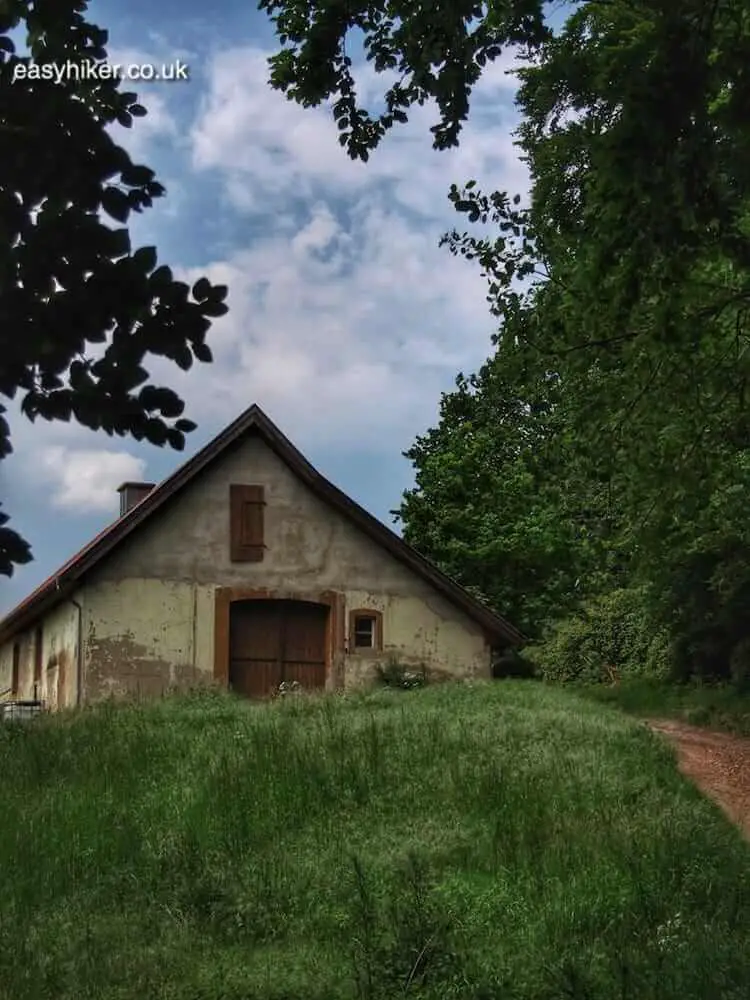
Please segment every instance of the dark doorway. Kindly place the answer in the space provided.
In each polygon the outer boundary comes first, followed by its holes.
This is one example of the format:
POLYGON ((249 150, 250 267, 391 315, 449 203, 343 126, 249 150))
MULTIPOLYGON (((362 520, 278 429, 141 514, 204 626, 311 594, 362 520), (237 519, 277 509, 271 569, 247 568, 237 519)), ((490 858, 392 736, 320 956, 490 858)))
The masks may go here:
POLYGON ((284 681, 297 681, 304 689, 324 688, 326 676, 326 645, 329 608, 325 605, 302 601, 263 599, 233 602, 230 606, 230 629, 229 686, 236 692, 252 698, 268 697, 284 681))

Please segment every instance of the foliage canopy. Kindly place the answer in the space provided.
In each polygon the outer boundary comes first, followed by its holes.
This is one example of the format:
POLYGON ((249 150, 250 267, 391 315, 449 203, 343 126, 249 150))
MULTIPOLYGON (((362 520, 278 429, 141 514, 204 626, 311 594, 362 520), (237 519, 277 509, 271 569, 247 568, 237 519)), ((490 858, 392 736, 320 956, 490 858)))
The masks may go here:
POLYGON ((417 4, 362 0, 342 6, 293 0, 262 0, 276 27, 281 49, 271 58, 271 83, 305 106, 330 101, 348 155, 366 160, 415 104, 434 101, 437 120, 431 130, 437 150, 456 145, 470 110, 471 91, 489 61, 514 56, 520 124, 515 138, 530 173, 530 192, 482 192, 473 178, 452 186, 449 197, 466 222, 493 226, 491 238, 456 228, 443 238, 451 252, 479 263, 488 280, 488 301, 499 326, 492 356, 477 376, 459 376, 455 391, 444 396, 439 426, 420 437, 409 452, 418 477, 399 509, 407 538, 493 604, 539 632, 578 603, 632 587, 656 635, 664 627, 677 642, 676 670, 710 675, 739 669, 749 619, 750 565, 744 502, 748 489, 748 308, 750 304, 750 12, 741 0, 594 0, 558 5, 564 21, 553 31, 541 0, 417 4), (384 81, 382 114, 359 105, 350 39, 356 39, 384 81))
MULTIPOLYGON (((132 249, 127 224, 132 212, 141 212, 166 193, 150 168, 135 162, 112 138, 108 128, 114 123, 127 127, 147 112, 134 93, 122 92, 117 78, 76 79, 72 73, 55 83, 18 73, 18 67, 34 63, 98 62, 106 59, 107 32, 86 21, 85 0, 1 0, 0 11, 0 394, 13 401, 20 393, 20 410, 30 419, 75 420, 86 427, 180 449, 195 424, 184 416, 184 403, 172 389, 154 384, 144 363, 149 356, 164 356, 183 370, 212 360, 206 337, 212 319, 226 313, 226 288, 202 278, 191 287, 175 278, 168 265, 159 264, 154 246, 132 249), (19 55, 10 32, 25 28, 30 55, 19 55)), ((0 573, 11 575, 14 565, 30 561, 29 545, 7 526, 7 515, 0 513, 0 573)), ((5 406, 0 405, 0 459, 12 451, 5 406)))

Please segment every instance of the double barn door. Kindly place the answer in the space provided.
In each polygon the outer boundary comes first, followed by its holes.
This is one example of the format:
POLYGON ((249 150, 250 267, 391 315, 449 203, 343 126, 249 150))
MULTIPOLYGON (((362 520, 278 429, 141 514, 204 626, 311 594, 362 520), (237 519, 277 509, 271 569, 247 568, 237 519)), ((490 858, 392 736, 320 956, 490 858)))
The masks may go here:
POLYGON ((252 698, 267 697, 283 682, 297 681, 304 688, 322 688, 325 684, 327 627, 329 608, 325 605, 302 601, 268 600, 250 600, 232 603, 230 610, 230 649, 229 682, 233 691, 252 698))

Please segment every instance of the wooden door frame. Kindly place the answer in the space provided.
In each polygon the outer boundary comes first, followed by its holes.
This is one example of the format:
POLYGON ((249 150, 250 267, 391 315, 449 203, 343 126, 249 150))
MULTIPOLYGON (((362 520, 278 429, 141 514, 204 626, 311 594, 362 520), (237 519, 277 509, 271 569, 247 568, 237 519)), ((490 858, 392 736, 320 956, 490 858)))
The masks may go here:
POLYGON ((230 613, 232 603, 251 600, 300 601, 328 606, 329 610, 326 626, 325 657, 325 686, 327 690, 344 688, 345 618, 345 599, 342 593, 331 590, 313 592, 281 589, 268 589, 224 587, 215 590, 214 657, 214 680, 226 689, 229 685, 230 639, 230 613))

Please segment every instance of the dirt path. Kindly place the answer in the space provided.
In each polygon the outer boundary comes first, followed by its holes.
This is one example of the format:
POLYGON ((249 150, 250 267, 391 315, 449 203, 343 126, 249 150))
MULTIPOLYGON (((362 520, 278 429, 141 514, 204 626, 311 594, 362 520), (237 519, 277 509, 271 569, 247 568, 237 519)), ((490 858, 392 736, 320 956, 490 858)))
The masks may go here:
POLYGON ((662 734, 676 746, 680 770, 688 777, 708 796, 716 801, 733 822, 737 823, 750 840, 750 738, 709 731, 675 721, 650 720, 646 724, 654 731, 662 734))

